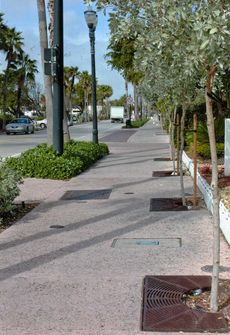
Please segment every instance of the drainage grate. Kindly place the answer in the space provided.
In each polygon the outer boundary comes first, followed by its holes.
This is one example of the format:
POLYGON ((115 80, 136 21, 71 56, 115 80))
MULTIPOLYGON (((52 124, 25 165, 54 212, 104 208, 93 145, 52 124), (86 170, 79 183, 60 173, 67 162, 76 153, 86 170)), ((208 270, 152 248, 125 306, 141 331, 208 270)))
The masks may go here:
POLYGON ((161 177, 174 176, 171 174, 175 171, 171 170, 168 170, 170 171, 153 171, 152 174, 153 177, 161 177))
POLYGON ((150 211, 186 211, 188 210, 187 206, 183 206, 181 198, 151 198, 150 201, 150 211))
POLYGON ((109 198, 112 191, 112 189, 102 189, 100 190, 73 190, 65 192, 65 193, 61 198, 61 200, 98 200, 107 199, 109 198))
POLYGON ((139 246, 144 247, 181 247, 181 238, 160 238, 152 239, 146 238, 142 239, 134 238, 119 238, 114 240, 111 246, 111 247, 115 248, 116 247, 124 247, 126 248, 139 246))
POLYGON ((188 292, 197 288, 211 287, 211 276, 145 276, 144 282, 142 320, 142 331, 152 331, 161 332, 165 331, 170 332, 228 332, 228 324, 222 313, 209 313, 202 311, 189 308, 184 301, 184 295, 188 292))

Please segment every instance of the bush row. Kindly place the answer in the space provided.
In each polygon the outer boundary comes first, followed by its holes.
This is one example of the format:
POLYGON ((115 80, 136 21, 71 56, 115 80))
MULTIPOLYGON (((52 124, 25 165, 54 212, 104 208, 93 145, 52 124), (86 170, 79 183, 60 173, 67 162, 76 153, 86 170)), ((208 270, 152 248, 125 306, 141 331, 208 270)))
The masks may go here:
POLYGON ((145 118, 141 120, 139 120, 131 121, 131 127, 134 128, 138 128, 143 126, 148 120, 149 119, 145 118))
POLYGON ((34 148, 26 151, 18 157, 12 157, 7 159, 5 163, 6 166, 19 172, 24 177, 31 177, 49 179, 59 179, 63 180, 68 179, 77 175, 84 171, 96 161, 109 153, 107 145, 102 143, 98 144, 90 142, 77 142, 72 140, 64 145, 64 152, 61 156, 51 147, 49 147, 45 144, 41 144, 34 148))

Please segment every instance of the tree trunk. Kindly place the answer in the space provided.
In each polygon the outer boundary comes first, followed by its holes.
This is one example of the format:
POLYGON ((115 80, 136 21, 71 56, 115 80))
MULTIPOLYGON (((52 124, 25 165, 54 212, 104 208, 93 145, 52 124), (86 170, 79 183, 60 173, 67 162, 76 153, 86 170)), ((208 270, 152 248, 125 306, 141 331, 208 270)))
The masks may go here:
POLYGON ((17 97, 17 118, 19 118, 21 113, 20 112, 21 106, 21 102, 22 88, 20 84, 18 84, 17 97))
POLYGON ((128 101, 128 82, 125 78, 125 90, 126 100, 125 105, 127 116, 130 120, 131 118, 131 113, 128 101))
POLYGON ((176 117, 177 133, 177 175, 179 175, 179 162, 180 158, 179 160, 180 152, 179 154, 180 138, 180 116, 178 112, 176 117))
MULTIPOLYGON (((44 74, 44 87, 45 93, 46 103, 46 107, 47 129, 47 145, 52 147, 53 143, 53 105, 52 84, 52 80, 51 76, 48 76, 44 74)), ((44 73, 44 48, 48 47, 47 23, 46 19, 45 2, 44 0, 43 0, 37 0, 38 17, 39 21, 40 42, 41 58, 43 73, 44 73)))
POLYGON ((212 276, 211 295, 210 308, 212 312, 216 312, 218 309, 218 302, 219 280, 219 275, 220 253, 220 227, 219 208, 220 196, 219 198, 218 177, 218 170, 217 159, 216 144, 214 122, 212 101, 209 96, 210 96, 212 89, 212 84, 216 71, 216 66, 212 66, 209 71, 207 80, 206 85, 205 93, 206 105, 206 109, 207 123, 209 139, 211 153, 212 173, 212 179, 211 186, 213 201, 213 271, 212 276))
POLYGON ((134 110, 135 120, 138 120, 139 119, 138 110, 138 98, 137 89, 137 85, 135 84, 133 85, 134 89, 134 110))
POLYGON ((183 104, 182 107, 181 128, 180 129, 180 149, 179 158, 180 176, 181 194, 182 199, 182 203, 185 207, 186 203, 184 187, 183 170, 183 161, 182 159, 184 147, 184 133, 185 119, 187 108, 186 104, 183 104))
POLYGON ((175 106, 173 114, 173 119, 171 123, 172 123, 171 130, 171 137, 170 141, 171 153, 171 158, 173 162, 173 171, 174 175, 176 174, 175 157, 175 127, 177 111, 177 106, 175 106))
POLYGON ((143 106, 142 95, 139 96, 140 104, 140 118, 142 121, 143 115, 143 106))

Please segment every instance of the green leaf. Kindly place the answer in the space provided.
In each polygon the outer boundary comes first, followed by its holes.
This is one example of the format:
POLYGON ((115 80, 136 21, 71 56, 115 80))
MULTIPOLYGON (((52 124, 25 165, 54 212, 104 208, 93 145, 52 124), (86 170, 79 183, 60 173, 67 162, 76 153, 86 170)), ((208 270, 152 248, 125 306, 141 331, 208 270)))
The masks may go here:
POLYGON ((217 28, 212 28, 209 33, 212 34, 216 33, 218 30, 217 28))
POLYGON ((205 47, 209 44, 209 40, 207 40, 203 42, 200 48, 201 50, 205 49, 205 47))

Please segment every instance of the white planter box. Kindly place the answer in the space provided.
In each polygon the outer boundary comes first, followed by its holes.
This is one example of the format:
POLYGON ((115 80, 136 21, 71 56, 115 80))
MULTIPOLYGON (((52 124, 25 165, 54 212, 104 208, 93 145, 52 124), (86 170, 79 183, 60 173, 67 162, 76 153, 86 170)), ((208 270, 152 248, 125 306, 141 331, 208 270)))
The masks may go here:
MULTIPOLYGON (((205 202, 208 209, 213 213, 212 196, 211 188, 204 178, 200 175, 198 171, 197 172, 197 185, 199 189, 203 196, 205 202)), ((230 244, 230 211, 226 208, 222 202, 221 200, 220 202, 219 210, 220 212, 220 227, 228 243, 230 244)), ((190 159, 184 151, 183 153, 183 163, 185 164, 189 171, 192 177, 194 176, 194 169, 193 160, 190 159)))

